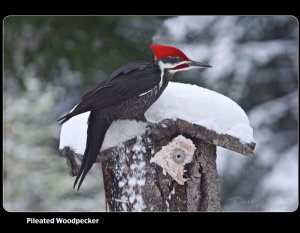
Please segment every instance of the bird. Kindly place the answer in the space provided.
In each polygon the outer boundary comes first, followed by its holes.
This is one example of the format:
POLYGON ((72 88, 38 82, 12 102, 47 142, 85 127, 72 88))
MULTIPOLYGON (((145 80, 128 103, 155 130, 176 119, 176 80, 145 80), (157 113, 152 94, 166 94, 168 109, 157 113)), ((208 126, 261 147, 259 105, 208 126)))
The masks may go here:
POLYGON ((74 182, 73 189, 77 186, 77 191, 79 191, 83 181, 95 162, 105 137, 107 131, 113 121, 118 120, 133 119, 139 121, 148 122, 144 114, 147 110, 161 95, 176 72, 199 68, 208 68, 213 66, 208 65, 189 59, 185 53, 173 46, 157 44, 152 44, 150 47, 154 56, 154 62, 144 61, 138 61, 127 64, 120 67, 113 72, 108 79, 100 83, 84 95, 79 103, 67 114, 61 117, 57 120, 62 125, 74 116, 90 111, 88 122, 86 145, 81 164, 78 174, 74 182))

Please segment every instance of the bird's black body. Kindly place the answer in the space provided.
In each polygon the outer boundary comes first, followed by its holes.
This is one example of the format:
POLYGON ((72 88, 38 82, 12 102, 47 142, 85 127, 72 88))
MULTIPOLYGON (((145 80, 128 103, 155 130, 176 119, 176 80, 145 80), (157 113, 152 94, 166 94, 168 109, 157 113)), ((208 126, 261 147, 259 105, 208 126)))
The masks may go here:
POLYGON ((90 111, 90 116, 88 121, 88 125, 86 147, 79 172, 74 183, 74 188, 79 180, 78 191, 86 175, 95 161, 100 150, 107 130, 114 120, 123 119, 133 119, 146 121, 144 114, 147 109, 156 101, 165 89, 175 72, 185 70, 197 68, 206 68, 211 66, 190 60, 182 51, 174 47, 162 45, 150 45, 154 55, 155 64, 143 61, 139 61, 122 66, 112 73, 109 79, 99 84, 92 90, 84 95, 80 103, 75 107, 73 111, 57 120, 62 120, 61 124, 67 121, 74 116, 90 111))
POLYGON ((91 110, 88 125, 86 147, 79 173, 75 181, 74 188, 81 177, 78 187, 79 189, 83 180, 95 161, 103 142, 107 130, 113 121, 119 119, 128 119, 145 120, 144 113, 159 97, 166 87, 172 77, 172 73, 168 72, 163 72, 157 64, 142 61, 138 61, 121 67, 114 72, 109 79, 99 84, 92 90, 83 96, 81 101, 72 112, 58 119, 63 120, 62 124, 74 116, 91 110))

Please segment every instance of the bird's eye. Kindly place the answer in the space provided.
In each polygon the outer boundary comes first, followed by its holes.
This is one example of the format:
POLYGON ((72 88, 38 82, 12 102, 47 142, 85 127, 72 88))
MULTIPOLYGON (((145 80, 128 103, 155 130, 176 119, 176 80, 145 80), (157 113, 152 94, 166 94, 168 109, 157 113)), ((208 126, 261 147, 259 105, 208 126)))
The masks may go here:
POLYGON ((178 63, 183 61, 183 59, 179 57, 175 57, 177 58, 174 58, 174 62, 177 62, 178 63))
POLYGON ((178 63, 182 61, 183 61, 183 59, 179 57, 168 57, 164 60, 166 60, 166 62, 173 63, 178 63))
POLYGON ((173 161, 178 164, 180 164, 184 161, 185 157, 185 155, 183 151, 184 150, 182 150, 178 148, 177 148, 173 151, 172 155, 173 161))

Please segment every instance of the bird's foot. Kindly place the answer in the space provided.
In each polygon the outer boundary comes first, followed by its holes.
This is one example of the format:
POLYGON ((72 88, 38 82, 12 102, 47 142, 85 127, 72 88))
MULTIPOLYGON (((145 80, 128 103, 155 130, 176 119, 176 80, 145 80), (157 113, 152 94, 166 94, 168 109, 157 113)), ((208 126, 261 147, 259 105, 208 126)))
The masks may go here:
POLYGON ((147 132, 151 132, 157 128, 158 126, 158 124, 153 122, 147 121, 146 120, 146 125, 147 123, 146 128, 147 132))
POLYGON ((169 119, 165 119, 163 120, 158 124, 161 128, 168 129, 173 128, 174 122, 173 120, 169 119))
POLYGON ((161 134, 161 132, 164 132, 169 133, 169 131, 172 131, 175 127, 174 128, 174 123, 173 121, 169 119, 166 119, 158 123, 154 123, 147 121, 147 125, 146 127, 148 136, 149 135, 154 135, 161 134))

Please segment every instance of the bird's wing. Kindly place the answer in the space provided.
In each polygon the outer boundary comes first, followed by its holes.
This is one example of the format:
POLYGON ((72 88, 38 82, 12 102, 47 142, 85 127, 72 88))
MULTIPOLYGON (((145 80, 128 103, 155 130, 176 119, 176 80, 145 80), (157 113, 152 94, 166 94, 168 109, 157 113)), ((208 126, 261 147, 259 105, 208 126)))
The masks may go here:
POLYGON ((153 63, 148 62, 144 61, 135 61, 137 62, 133 62, 120 67, 113 72, 110 77, 109 80, 110 81, 118 77, 122 74, 126 74, 132 71, 139 70, 143 70, 149 66, 153 66, 153 63))
MULTIPOLYGON (((108 87, 112 87, 110 86, 113 85, 112 81, 116 79, 124 78, 125 75, 131 72, 136 71, 143 70, 148 71, 146 70, 145 70, 147 67, 153 67, 153 63, 151 63, 143 61, 138 61, 136 62, 130 63, 126 65, 120 67, 113 72, 108 80, 106 80, 100 83, 92 90, 87 93, 83 96, 83 99, 87 99, 92 96, 96 94, 103 89, 108 87)), ((149 69, 150 72, 150 69, 148 68, 149 69)))
POLYGON ((105 107, 121 103, 123 101, 131 99, 141 94, 150 90, 154 87, 159 84, 160 76, 159 69, 157 65, 147 63, 147 65, 141 66, 136 65, 135 69, 132 65, 131 68, 126 70, 126 64, 123 68, 123 72, 119 67, 119 72, 113 76, 108 80, 99 85, 95 88, 89 92, 85 94, 81 101, 75 108, 72 112, 59 119, 60 120, 64 120, 61 124, 69 119, 74 116, 88 111, 105 108, 105 107))

